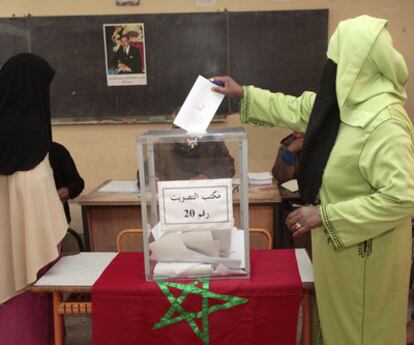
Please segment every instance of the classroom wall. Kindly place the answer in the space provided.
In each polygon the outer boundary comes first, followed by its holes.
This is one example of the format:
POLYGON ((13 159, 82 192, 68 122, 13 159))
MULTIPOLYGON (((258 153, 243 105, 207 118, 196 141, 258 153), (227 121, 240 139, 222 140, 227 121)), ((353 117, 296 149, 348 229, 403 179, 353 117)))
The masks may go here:
MULTIPOLYGON (((340 20, 364 14, 387 18, 390 20, 389 28, 394 40, 394 44, 406 59, 409 69, 413 74, 414 62, 414 47, 412 39, 414 32, 414 23, 411 18, 414 11, 414 0, 408 0, 257 0, 253 1, 239 0, 217 0, 214 7, 196 7, 196 0, 142 0, 139 6, 123 7, 114 5, 116 0, 1 0, 0 17, 23 16, 28 15, 39 16, 144 13, 195 12, 220 11, 256 11, 329 8, 329 33, 332 33, 340 20)), ((61 125, 53 127, 54 140, 62 143, 69 149, 75 160, 81 174, 85 178, 86 184, 85 192, 90 191, 107 179, 131 179, 135 177, 136 165, 136 136, 146 130, 167 127, 167 125, 159 124, 140 125, 136 124, 102 125, 61 125)), ((273 164, 279 140, 289 132, 283 129, 271 128, 256 128, 244 125, 248 132, 249 142, 249 171, 268 171, 273 164)), ((213 125, 230 127, 241 126, 236 113, 225 121, 213 125)), ((79 208, 73 207, 75 229, 81 229, 79 208)), ((414 119, 414 98, 410 97, 407 104, 408 111, 414 119)), ((408 95, 414 94, 413 82, 408 83, 408 95)))

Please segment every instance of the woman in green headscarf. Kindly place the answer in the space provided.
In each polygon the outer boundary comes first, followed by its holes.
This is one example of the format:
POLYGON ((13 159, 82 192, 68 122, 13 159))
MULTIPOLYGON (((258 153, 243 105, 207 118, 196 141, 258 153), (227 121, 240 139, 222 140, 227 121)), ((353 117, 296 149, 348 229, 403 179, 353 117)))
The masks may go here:
POLYGON ((296 237, 311 230, 315 284, 323 338, 319 344, 332 345, 406 345, 406 321, 411 251, 411 217, 414 213, 414 155, 412 123, 403 107, 406 99, 405 86, 408 74, 404 59, 393 47, 386 20, 362 16, 341 22, 329 42, 328 57, 318 93, 305 92, 299 97, 288 96, 281 93, 274 93, 251 86, 242 87, 229 77, 215 77, 225 85, 213 89, 229 96, 241 96, 241 121, 256 125, 288 127, 293 130, 306 132, 303 153, 301 157, 299 182, 302 199, 312 204, 290 213, 285 222, 296 237))

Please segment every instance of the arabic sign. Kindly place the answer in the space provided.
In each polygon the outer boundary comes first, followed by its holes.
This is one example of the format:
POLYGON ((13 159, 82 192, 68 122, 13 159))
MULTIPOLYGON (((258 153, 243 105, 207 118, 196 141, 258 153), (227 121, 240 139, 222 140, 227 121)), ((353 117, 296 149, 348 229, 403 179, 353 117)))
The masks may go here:
POLYGON ((160 212, 160 219, 161 229, 165 231, 199 230, 212 229, 230 229, 233 225, 232 192, 231 179, 210 179, 206 180, 166 181, 158 182, 158 189, 160 212))

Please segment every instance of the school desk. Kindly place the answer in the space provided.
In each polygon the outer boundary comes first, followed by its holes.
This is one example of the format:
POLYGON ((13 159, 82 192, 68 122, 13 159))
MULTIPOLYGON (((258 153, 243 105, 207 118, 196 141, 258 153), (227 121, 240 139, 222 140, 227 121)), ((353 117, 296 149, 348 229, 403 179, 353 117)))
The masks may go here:
MULTIPOLYGON (((99 191, 103 186, 107 185, 110 181, 106 181, 89 193, 76 199, 76 203, 81 204, 84 233, 85 246, 86 250, 103 252, 115 250, 116 235, 123 229, 130 228, 142 228, 140 202, 138 193, 129 191, 123 192, 105 192, 99 191)), ((282 230, 283 220, 280 216, 282 208, 282 201, 277 184, 270 185, 272 186, 253 187, 249 187, 249 228, 262 228, 268 230, 271 234, 273 238, 273 248, 282 248, 282 230)), ((235 190, 233 197, 235 225, 239 225, 239 214, 240 210, 239 193, 235 190)))
MULTIPOLYGON (((97 252, 89 253, 85 252, 76 255, 63 257, 44 275, 31 288, 33 292, 40 293, 52 293, 53 297, 53 310, 55 337, 55 345, 64 345, 64 337, 63 314, 84 314, 92 312, 93 306, 90 300, 90 295, 92 287, 95 282, 109 264, 115 257, 117 253, 111 252, 101 253, 97 252), (81 293, 88 297, 83 301, 63 301, 62 296, 63 293, 81 293)), ((302 330, 303 338, 303 345, 311 345, 311 316, 310 299, 314 289, 314 281, 312 264, 305 250, 303 249, 295 249, 296 259, 303 290, 303 298, 302 302, 303 310, 303 326, 302 330)))

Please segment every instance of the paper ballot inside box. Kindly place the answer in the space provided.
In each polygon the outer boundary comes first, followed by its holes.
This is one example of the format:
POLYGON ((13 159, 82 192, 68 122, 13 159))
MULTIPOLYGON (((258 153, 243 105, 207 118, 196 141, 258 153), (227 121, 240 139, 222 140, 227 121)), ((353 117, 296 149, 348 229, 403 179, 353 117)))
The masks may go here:
POLYGON ((160 228, 161 232, 206 230, 228 230, 233 228, 234 221, 233 216, 232 185, 232 180, 229 178, 213 179, 170 181, 158 181, 158 194, 160 221, 160 228))
MULTIPOLYGON (((151 253, 151 259, 156 262, 154 270, 154 276, 158 279, 167 279, 173 277, 180 277, 188 275, 209 275, 213 276, 220 275, 242 275, 245 268, 244 248, 246 232, 242 230, 233 229, 229 231, 231 247, 227 255, 223 255, 214 251, 208 254, 204 251, 197 250, 193 246, 194 242, 202 243, 215 242, 211 236, 210 231, 203 231, 187 232, 183 233, 175 232, 166 233, 157 240, 153 242, 149 245, 151 253), (193 234, 189 242, 185 234, 193 234)), ((212 245, 200 246, 207 248, 212 245)))

